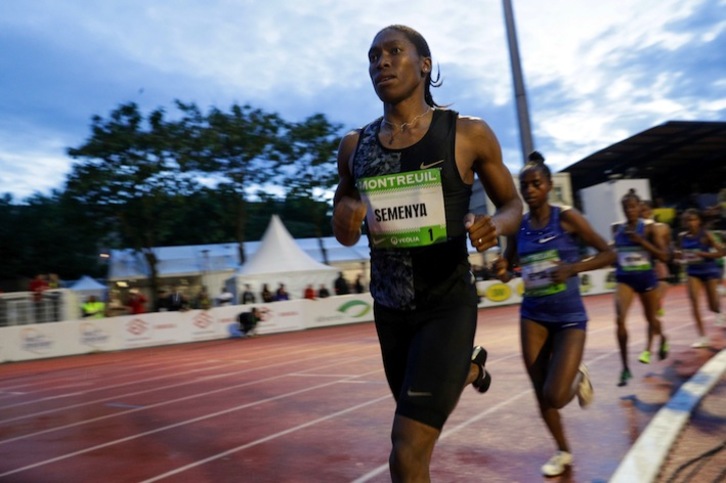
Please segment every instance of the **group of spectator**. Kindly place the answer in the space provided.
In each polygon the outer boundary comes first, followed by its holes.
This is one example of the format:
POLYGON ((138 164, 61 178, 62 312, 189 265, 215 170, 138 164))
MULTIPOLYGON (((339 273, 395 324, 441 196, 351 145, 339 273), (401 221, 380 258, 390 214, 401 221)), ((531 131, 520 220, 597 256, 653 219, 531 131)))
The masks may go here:
MULTIPOLYGON (((353 290, 356 293, 362 293, 366 291, 362 275, 358 276, 352 286, 345 278, 343 273, 341 271, 333 284, 335 295, 343 295, 350 294, 353 290)), ((276 291, 272 292, 267 283, 263 283, 261 288, 259 300, 263 303, 290 300, 290 296, 284 283, 280 283, 276 291)), ((320 284, 316 291, 314 284, 308 284, 303 291, 302 298, 311 300, 330 297, 331 293, 326 284, 320 284)), ((249 283, 244 285, 244 289, 240 292, 239 299, 239 304, 256 304, 258 300, 249 283)))
MULTIPOLYGON (((278 287, 274 293, 270 289, 268 283, 263 283, 260 293, 260 300, 264 303, 269 303, 277 301, 282 301, 289 300, 290 296, 284 283, 279 283, 278 287)), ((257 302, 257 298, 251 288, 250 284, 245 284, 244 290, 240 293, 239 300, 240 304, 251 304, 257 302)))

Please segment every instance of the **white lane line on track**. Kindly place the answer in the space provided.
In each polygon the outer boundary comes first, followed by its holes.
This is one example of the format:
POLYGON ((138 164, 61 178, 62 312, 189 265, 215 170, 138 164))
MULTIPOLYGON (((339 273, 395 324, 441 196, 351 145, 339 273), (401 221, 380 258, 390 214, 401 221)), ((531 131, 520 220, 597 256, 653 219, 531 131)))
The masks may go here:
MULTIPOLYGON (((61 430, 79 426, 136 412, 149 409, 177 403, 226 391, 240 388, 284 378, 288 378, 289 374, 281 374, 279 375, 266 378, 223 387, 218 389, 205 391, 182 397, 146 405, 131 409, 71 423, 65 425, 34 432, 11 438, 0 440, 1 445, 28 438, 61 430)), ((341 364, 350 361, 344 360, 337 360, 331 363, 320 366, 320 368, 327 367, 334 365, 337 367, 341 364)), ((115 396, 98 402, 105 402, 109 400, 118 401, 122 396, 115 396)), ((346 378, 355 377, 362 377, 362 375, 355 376, 345 376, 346 378)), ((229 375, 226 374, 219 377, 226 377, 229 375)), ((382 370, 374 371, 379 372, 382 370)))
MULTIPOLYGON (((454 427, 443 431, 439 439, 442 440, 452 435, 471 424, 478 421, 484 417, 526 395, 532 393, 532 389, 522 392, 461 423, 454 427)), ((352 483, 364 483, 381 474, 389 470, 389 464, 385 463, 354 480, 352 483)), ((608 351, 588 360, 586 363, 590 366, 601 360, 617 355, 620 352, 616 349, 608 351)), ((692 326, 691 322, 685 323, 671 329, 678 330, 683 328, 692 326)), ((498 359, 487 364, 491 365, 497 361, 521 355, 518 353, 498 359)), ((591 331, 593 332, 612 331, 614 327, 607 327, 591 331)), ((642 338, 638 340, 634 340, 628 345, 641 344, 646 340, 642 338)))
MULTIPOLYGON (((6 423, 70 409, 127 397, 154 392, 162 390, 191 385, 201 381, 210 381, 216 379, 257 370, 284 366, 289 365, 289 361, 285 361, 279 363, 271 364, 266 366, 250 368, 242 370, 236 370, 233 372, 225 372, 173 384, 168 384, 164 386, 158 386, 138 391, 121 394, 117 394, 112 396, 56 408, 26 414, 10 418, 0 419, 0 424, 6 423)), ((108 386, 94 390, 93 392, 127 386, 133 383, 124 384, 114 386, 108 386)), ((143 383, 150 382, 154 380, 167 378, 170 376, 166 375, 141 381, 138 383, 143 383)), ((219 367, 205 368, 198 371, 188 371, 183 374, 219 369, 219 367)), ((317 358, 325 357, 328 355, 319 355, 307 360, 313 360, 317 358)), ((24 406, 30 403, 24 402, 12 406, 24 406)), ((76 393, 76 395, 87 394, 93 391, 76 393)), ((363 348, 356 348, 349 351, 352 352, 359 350, 363 350, 363 348)), ((60 396, 47 399, 58 399, 62 396, 60 396)), ((182 375, 175 372, 175 376, 182 375)), ((65 395, 61 397, 68 397, 71 395, 65 395)), ((1 410, 11 406, 7 406, 0 409, 1 410)), ((341 354, 346 351, 340 351, 341 354)))
MULTIPOLYGON (((65 374, 69 371, 73 371, 75 375, 79 371, 94 371, 90 376, 95 379, 103 380, 107 380, 111 378, 122 377, 128 378, 129 374, 146 373, 162 364, 168 362, 164 359, 156 361, 142 364, 137 364, 122 362, 124 365, 124 369, 114 369, 108 372, 96 372, 96 369, 108 369, 108 365, 102 364, 99 366, 68 368, 59 369, 53 372, 63 373, 65 375, 48 378, 40 378, 35 374, 20 376, 16 376, 16 378, 24 379, 28 377, 34 378, 32 381, 18 382, 12 386, 5 386, 4 389, 19 388, 28 388, 27 392, 33 392, 37 393, 54 389, 56 387, 48 387, 49 383, 67 380, 77 380, 76 375, 69 376, 65 374), (40 386, 40 389, 35 389, 36 386, 40 386)), ((180 369, 186 366, 199 366, 199 361, 192 360, 179 363, 177 359, 173 361, 180 369)))
MULTIPOLYGON (((489 415, 511 404, 518 399, 533 392, 529 389, 507 399, 472 417, 462 422, 451 428, 444 430, 439 438, 441 440, 447 438, 461 430, 489 415)), ((363 483, 389 470, 388 463, 381 465, 356 479, 351 483, 363 483)))
POLYGON ((285 430, 225 451, 215 455, 175 469, 163 474, 142 481, 141 483, 150 483, 178 474, 187 470, 227 456, 234 453, 266 442, 306 428, 362 408, 391 398, 390 394, 385 395, 365 402, 331 414, 285 430))
MULTIPOLYGON (((0 474, 0 478, 42 466, 60 461, 93 451, 172 429, 248 408, 275 401, 287 398, 300 394, 337 384, 349 378, 346 378, 339 381, 333 381, 282 394, 257 401, 236 406, 202 416, 196 417, 158 428, 100 444, 70 453, 41 461, 5 472, 0 474)), ((387 395, 344 410, 340 414, 348 412, 359 406, 363 407, 391 396, 387 395)), ((351 377, 353 378, 362 377, 379 372, 379 370, 369 372, 351 377)), ((309 423, 296 427, 300 428, 309 426, 309 423)), ((256 441, 262 443, 269 436, 256 441)), ((185 468, 194 466, 196 464, 185 466, 185 468)), ((329 416, 319 419, 322 420, 329 418, 329 416)), ((281 435, 285 432, 276 434, 281 435)))
MULTIPOLYGON (((81 393, 66 394, 41 397, 32 401, 24 401, 4 406, 0 406, 0 414, 4 410, 35 403, 44 402, 66 397, 111 389, 149 382, 169 377, 166 372, 162 375, 140 379, 136 378, 126 382, 111 385, 101 386, 97 386, 91 391, 85 391, 81 393)), ((239 364, 247 359, 232 359, 218 366, 206 366, 202 368, 181 372, 175 372, 175 376, 190 374, 206 371, 214 370, 225 367, 229 367, 230 363, 239 364)), ((179 362, 178 357, 175 353, 176 359, 170 359, 170 357, 165 357, 156 362, 156 365, 165 365, 170 360, 179 367, 188 365, 193 366, 199 362, 197 357, 192 358, 190 362, 179 362)), ((334 339, 334 345, 330 346, 331 350, 339 346, 349 344, 344 338, 339 341, 334 339)), ((308 352, 313 352, 318 349, 311 348, 295 352, 294 355, 298 355, 308 352)), ((126 373, 135 373, 134 365, 122 372, 126 373)), ((10 421, 15 419, 0 419, 0 422, 10 421)), ((276 364, 281 365, 287 364, 287 362, 276 364)))

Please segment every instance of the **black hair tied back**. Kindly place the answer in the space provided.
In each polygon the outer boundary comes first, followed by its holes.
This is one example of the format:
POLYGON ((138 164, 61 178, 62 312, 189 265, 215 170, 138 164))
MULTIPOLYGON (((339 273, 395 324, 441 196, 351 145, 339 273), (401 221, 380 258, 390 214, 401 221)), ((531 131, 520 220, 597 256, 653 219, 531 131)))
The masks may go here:
POLYGON ((542 164, 544 163, 545 159, 543 156, 540 152, 535 150, 531 152, 528 156, 528 161, 537 163, 542 164))
POLYGON ((530 169, 535 169, 540 170, 549 181, 552 181, 551 171, 545 163, 545 159, 543 155, 538 151, 532 151, 527 157, 527 162, 524 167, 523 171, 530 169))

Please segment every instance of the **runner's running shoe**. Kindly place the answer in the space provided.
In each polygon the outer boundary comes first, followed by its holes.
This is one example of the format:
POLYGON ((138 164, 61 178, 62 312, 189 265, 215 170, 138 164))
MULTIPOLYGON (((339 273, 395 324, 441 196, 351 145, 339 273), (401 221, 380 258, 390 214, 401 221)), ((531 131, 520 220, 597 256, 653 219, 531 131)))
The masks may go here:
POLYGON ((589 371, 584 363, 579 366, 579 371, 582 375, 580 382, 577 389, 577 394, 578 402, 581 408, 587 408, 592 402, 594 398, 594 390, 589 377, 589 371))
POLYGON ((557 451, 553 457, 541 467, 542 474, 546 476, 558 476, 565 472, 567 466, 571 466, 573 459, 571 453, 564 451, 557 451))
POLYGON ((621 387, 627 385, 627 381, 632 378, 632 375, 629 369, 623 369, 621 372, 619 381, 617 385, 617 386, 621 387))
POLYGON ((492 377, 485 368, 487 357, 487 352, 482 346, 474 346, 472 354, 471 361, 479 367, 479 374, 476 380, 471 384, 478 392, 483 393, 487 392, 491 384, 492 377))
POLYGON ((697 341, 692 344, 691 345, 692 348, 708 348, 710 345, 708 337, 702 337, 697 340, 697 341))
POLYGON ((651 355, 650 351, 646 350, 644 351, 643 351, 639 357, 638 361, 644 364, 650 364, 650 359, 651 355))
POLYGON ((658 355, 660 360, 663 360, 667 358, 670 349, 669 344, 665 336, 661 336, 661 342, 658 355))

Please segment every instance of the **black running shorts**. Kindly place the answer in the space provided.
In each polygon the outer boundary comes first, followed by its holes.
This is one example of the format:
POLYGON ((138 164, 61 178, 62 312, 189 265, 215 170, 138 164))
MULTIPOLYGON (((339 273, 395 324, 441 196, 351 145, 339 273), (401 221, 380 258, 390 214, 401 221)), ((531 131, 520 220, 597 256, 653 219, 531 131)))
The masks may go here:
POLYGON ((394 310, 374 303, 375 322, 381 348, 384 367, 388 383, 397 402, 396 413, 440 430, 457 403, 469 372, 478 312, 474 287, 460 287, 466 291, 458 301, 448 299, 447 303, 421 310, 407 311, 394 310))

